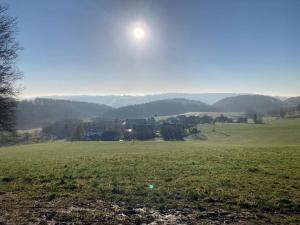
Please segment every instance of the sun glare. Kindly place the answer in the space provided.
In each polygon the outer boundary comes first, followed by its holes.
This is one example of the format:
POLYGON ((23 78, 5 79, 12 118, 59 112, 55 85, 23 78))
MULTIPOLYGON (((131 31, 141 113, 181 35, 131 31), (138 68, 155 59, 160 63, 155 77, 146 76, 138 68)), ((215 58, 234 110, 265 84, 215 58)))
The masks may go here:
POLYGON ((135 27, 133 30, 133 34, 135 38, 135 39, 140 40, 144 39, 145 37, 145 30, 141 27, 135 27))

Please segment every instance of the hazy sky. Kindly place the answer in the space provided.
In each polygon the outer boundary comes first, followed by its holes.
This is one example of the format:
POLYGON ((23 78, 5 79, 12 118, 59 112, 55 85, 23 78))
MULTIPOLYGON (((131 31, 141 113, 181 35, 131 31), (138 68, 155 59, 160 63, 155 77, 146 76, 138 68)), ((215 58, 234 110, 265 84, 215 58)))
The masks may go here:
POLYGON ((19 65, 24 74, 22 83, 25 88, 23 96, 77 94, 95 94, 100 93, 133 94, 172 92, 239 92, 281 95, 300 95, 300 0, 151 0, 15 0, 6 0, 10 7, 10 14, 18 17, 19 23, 18 40, 24 48, 20 56, 19 65), (136 40, 131 31, 138 24, 142 24, 146 34, 144 40, 136 40))

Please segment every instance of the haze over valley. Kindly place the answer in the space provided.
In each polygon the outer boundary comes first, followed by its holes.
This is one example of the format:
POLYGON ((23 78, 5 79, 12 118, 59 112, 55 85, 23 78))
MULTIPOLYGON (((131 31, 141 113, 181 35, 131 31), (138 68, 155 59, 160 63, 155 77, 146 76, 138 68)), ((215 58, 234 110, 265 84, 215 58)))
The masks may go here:
POLYGON ((300 103, 299 97, 283 98, 259 95, 252 95, 224 93, 194 94, 171 93, 169 94, 138 96, 64 96, 48 98, 37 98, 30 100, 23 100, 19 102, 17 113, 17 128, 23 129, 41 128, 43 125, 60 120, 67 119, 81 119, 85 120, 98 117, 126 119, 127 118, 148 118, 158 116, 176 115, 191 112, 241 112, 254 111, 258 113, 266 114, 274 110, 279 110, 284 108, 295 107, 300 103))

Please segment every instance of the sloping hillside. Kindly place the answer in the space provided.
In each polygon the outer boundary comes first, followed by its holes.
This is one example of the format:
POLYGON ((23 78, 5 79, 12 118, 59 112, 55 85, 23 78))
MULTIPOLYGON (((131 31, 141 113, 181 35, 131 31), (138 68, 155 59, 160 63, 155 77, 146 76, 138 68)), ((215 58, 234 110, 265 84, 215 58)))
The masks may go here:
POLYGON ((284 106, 284 103, 280 100, 269 96, 257 95, 240 95, 238 96, 237 96, 225 98, 215 103, 214 105, 219 111, 236 112, 240 112, 255 111, 261 113, 265 113, 269 111, 270 110, 277 109, 284 106))
POLYGON ((204 103, 198 101, 183 99, 171 99, 169 100, 161 100, 143 104, 127 106, 112 110, 104 114, 105 117, 126 118, 142 118, 151 117, 157 115, 157 116, 170 115, 179 114, 189 112, 208 112, 215 111, 213 107, 204 103))
POLYGON ((298 105, 299 103, 300 105, 300 96, 296 97, 292 97, 285 100, 284 103, 286 103, 287 106, 293 107, 298 105))
POLYGON ((26 100, 18 102, 17 113, 17 129, 29 129, 42 127, 44 124, 54 122, 58 120, 74 118, 79 119, 86 119, 88 118, 102 116, 104 112, 112 109, 113 108, 105 105, 90 103, 71 101, 38 98, 34 100, 26 100))

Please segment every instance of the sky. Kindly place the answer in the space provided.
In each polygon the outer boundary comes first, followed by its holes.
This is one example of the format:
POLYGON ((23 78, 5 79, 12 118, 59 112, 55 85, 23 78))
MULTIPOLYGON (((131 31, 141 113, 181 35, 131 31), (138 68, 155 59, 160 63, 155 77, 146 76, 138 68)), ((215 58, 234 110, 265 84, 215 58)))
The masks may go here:
POLYGON ((2 2, 9 4, 9 14, 18 18, 18 40, 24 49, 20 54, 18 65, 24 76, 20 82, 23 87, 22 96, 72 95, 87 94, 141 94, 172 92, 202 93, 206 92, 215 93, 254 93, 281 96, 300 96, 300 0, 146 0, 25 0, 7 0, 2 2), (136 27, 142 27, 145 36, 140 40, 134 36, 133 31, 136 27))

